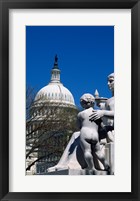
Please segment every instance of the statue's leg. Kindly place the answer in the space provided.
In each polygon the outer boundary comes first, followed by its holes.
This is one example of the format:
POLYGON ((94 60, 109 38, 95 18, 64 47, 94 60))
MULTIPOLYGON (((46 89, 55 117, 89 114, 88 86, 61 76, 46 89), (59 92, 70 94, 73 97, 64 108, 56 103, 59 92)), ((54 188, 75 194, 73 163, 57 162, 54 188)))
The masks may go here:
POLYGON ((101 162, 104 166, 105 170, 109 170, 110 168, 108 163, 106 159, 105 160, 105 155, 101 149, 100 146, 99 142, 97 142, 94 149, 95 151, 95 153, 97 157, 101 162))
POLYGON ((96 170, 95 167, 94 163, 93 158, 91 147, 91 144, 86 141, 85 139, 81 139, 80 141, 80 145, 83 151, 85 160, 88 166, 88 169, 92 170, 96 170))
POLYGON ((114 130, 110 131, 108 131, 107 136, 107 141, 108 143, 113 142, 114 142, 114 130))

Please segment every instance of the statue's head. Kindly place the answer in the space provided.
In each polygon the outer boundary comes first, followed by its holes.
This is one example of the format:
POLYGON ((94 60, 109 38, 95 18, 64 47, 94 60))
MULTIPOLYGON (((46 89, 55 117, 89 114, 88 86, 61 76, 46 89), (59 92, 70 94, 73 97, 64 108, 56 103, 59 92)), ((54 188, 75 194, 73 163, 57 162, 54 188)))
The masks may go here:
POLYGON ((108 77, 108 86, 111 91, 114 92, 114 73, 111 73, 108 77))
POLYGON ((95 99, 93 95, 88 93, 84 94, 83 94, 80 99, 80 103, 82 107, 86 109, 90 107, 94 107, 93 106, 95 102, 95 99))

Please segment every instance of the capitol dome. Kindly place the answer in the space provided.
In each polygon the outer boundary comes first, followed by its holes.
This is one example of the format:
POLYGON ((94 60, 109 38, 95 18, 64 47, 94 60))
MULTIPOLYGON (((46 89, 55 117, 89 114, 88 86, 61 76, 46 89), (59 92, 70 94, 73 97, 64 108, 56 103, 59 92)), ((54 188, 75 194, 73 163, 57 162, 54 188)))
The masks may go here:
POLYGON ((54 105, 57 104, 59 104, 59 106, 74 107, 76 107, 75 104, 73 96, 71 92, 65 87, 63 85, 60 81, 60 70, 58 66, 58 59, 56 54, 55 58, 54 67, 52 69, 51 74, 51 80, 49 84, 41 89, 37 94, 35 98, 35 101, 40 102, 48 102, 54 105))

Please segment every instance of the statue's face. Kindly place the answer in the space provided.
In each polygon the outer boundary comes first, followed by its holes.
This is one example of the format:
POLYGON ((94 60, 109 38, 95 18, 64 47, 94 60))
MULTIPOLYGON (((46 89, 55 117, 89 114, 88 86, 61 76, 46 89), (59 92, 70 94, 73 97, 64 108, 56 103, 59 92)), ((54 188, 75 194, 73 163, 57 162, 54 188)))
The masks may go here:
POLYGON ((114 78, 115 77, 111 76, 109 77, 108 78, 108 86, 111 91, 114 91, 114 78))

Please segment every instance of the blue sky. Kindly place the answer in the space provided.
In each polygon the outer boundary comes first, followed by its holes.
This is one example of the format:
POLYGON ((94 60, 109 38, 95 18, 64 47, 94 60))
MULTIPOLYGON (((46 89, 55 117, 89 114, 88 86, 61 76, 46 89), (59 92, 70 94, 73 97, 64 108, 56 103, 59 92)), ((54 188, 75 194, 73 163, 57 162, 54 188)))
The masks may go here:
POLYGON ((51 70, 53 66, 55 54, 59 55, 58 56, 58 64, 61 71, 61 81, 65 87, 66 87, 70 90, 74 97, 76 105, 79 106, 79 98, 85 93, 89 93, 93 94, 97 88, 101 97, 110 97, 111 94, 107 86, 107 76, 114 71, 114 26, 27 26, 26 29, 26 83, 27 87, 33 87, 37 91, 49 83, 51 75, 51 70))

